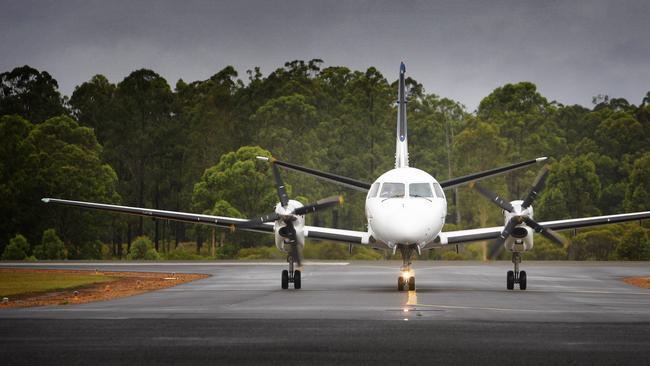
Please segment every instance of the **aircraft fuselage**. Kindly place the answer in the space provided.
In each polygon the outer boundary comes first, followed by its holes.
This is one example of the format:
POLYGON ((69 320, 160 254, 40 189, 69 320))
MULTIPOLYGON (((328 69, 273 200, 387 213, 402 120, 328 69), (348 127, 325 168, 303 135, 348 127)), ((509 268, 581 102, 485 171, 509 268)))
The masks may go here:
POLYGON ((368 231, 376 241, 392 248, 399 244, 411 246, 417 245, 421 248, 435 239, 440 232, 444 224, 447 211, 447 203, 444 193, 436 179, 422 170, 410 167, 403 167, 388 171, 375 180, 367 196, 365 209, 368 222, 368 231))

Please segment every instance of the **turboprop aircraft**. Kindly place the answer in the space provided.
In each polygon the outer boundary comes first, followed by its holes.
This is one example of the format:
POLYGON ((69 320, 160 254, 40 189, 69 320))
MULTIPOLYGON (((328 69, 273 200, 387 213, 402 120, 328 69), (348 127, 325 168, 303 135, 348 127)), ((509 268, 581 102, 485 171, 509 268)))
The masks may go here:
POLYGON ((277 248, 287 254, 288 269, 282 270, 281 287, 286 290, 291 282, 296 290, 301 288, 302 251, 306 238, 326 240, 390 250, 395 254, 399 249, 403 262, 397 281, 398 291, 415 290, 415 277, 411 267, 412 253, 453 245, 496 239, 502 247, 511 252, 514 270, 506 273, 506 289, 512 290, 516 282, 523 291, 527 286, 526 271, 520 271, 521 253, 533 249, 533 234, 537 232, 560 244, 564 241, 554 231, 650 218, 650 211, 623 214, 540 222, 534 221, 532 204, 542 188, 548 171, 546 167, 541 171, 524 200, 507 201, 477 184, 476 181, 533 165, 548 158, 543 157, 440 182, 427 172, 409 166, 406 106, 405 67, 403 62, 400 66, 398 88, 395 168, 379 176, 372 184, 267 157, 257 157, 271 164, 279 200, 274 212, 251 219, 244 219, 160 210, 49 198, 42 198, 43 202, 123 213, 154 218, 268 233, 274 235, 277 248), (278 166, 310 175, 351 188, 367 192, 365 211, 367 219, 367 232, 304 225, 305 214, 343 203, 341 197, 332 197, 306 205, 288 197, 278 166), (478 191, 504 210, 504 226, 442 232, 447 212, 447 203, 444 190, 465 184, 473 185, 478 191))

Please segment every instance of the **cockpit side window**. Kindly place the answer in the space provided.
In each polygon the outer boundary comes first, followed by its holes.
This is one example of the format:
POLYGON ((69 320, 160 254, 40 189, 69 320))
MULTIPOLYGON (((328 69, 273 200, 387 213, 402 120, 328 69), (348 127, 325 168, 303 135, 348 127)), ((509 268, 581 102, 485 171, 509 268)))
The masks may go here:
POLYGON ((439 183, 433 183, 434 190, 438 198, 445 198, 444 192, 439 184, 439 183))
POLYGON ((431 187, 429 183, 411 183, 409 186, 409 196, 412 197, 426 197, 428 198, 433 197, 433 193, 431 189, 431 187))
POLYGON ((379 182, 375 182, 371 187, 370 191, 369 191, 367 199, 368 198, 372 198, 376 197, 377 193, 378 192, 380 183, 379 182))
POLYGON ((380 196, 380 198, 399 198, 404 197, 405 193, 405 185, 402 183, 395 183, 385 182, 382 186, 380 196))

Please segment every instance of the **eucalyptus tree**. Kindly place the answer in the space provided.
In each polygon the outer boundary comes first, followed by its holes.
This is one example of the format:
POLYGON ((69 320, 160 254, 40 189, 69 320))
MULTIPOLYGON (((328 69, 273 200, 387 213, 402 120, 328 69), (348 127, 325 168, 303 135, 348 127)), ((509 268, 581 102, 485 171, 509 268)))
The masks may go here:
POLYGON ((33 123, 40 123, 49 118, 61 115, 67 113, 63 105, 63 100, 58 90, 58 83, 48 72, 44 71, 40 72, 32 67, 26 65, 0 74, 0 116, 4 115, 15 114, 19 115, 33 123))

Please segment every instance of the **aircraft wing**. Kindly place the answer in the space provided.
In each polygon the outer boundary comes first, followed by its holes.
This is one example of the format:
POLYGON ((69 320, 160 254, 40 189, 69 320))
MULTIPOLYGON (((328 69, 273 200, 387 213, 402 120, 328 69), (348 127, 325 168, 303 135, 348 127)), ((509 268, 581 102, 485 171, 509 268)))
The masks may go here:
MULTIPOLYGON (((555 230, 564 230, 609 224, 650 219, 650 211, 601 216, 585 218, 570 219, 540 222, 542 226, 555 230)), ((449 244, 463 244, 478 241, 496 239, 503 229, 503 226, 496 227, 451 231, 441 233, 432 246, 437 246, 449 244)))
MULTIPOLYGON (((274 223, 263 223, 251 226, 246 219, 190 213, 124 206, 50 198, 43 198, 42 202, 69 206, 93 209, 147 217, 154 219, 170 220, 188 223, 208 225, 235 230, 241 230, 268 233, 274 233, 274 223)), ((368 244, 369 236, 367 232, 310 226, 304 226, 305 236, 313 239, 335 241, 344 243, 361 244, 368 244)))

